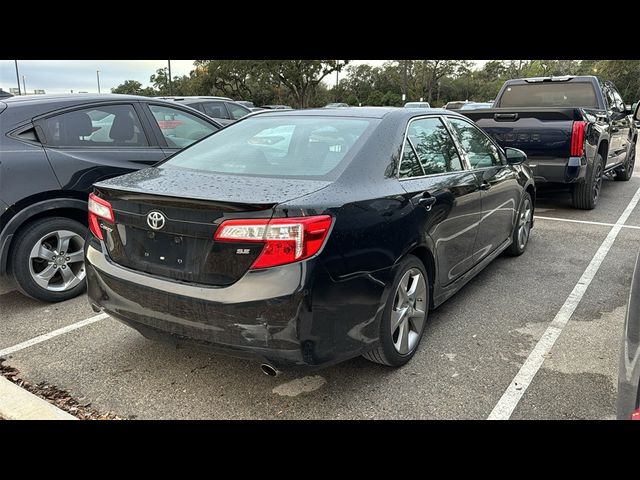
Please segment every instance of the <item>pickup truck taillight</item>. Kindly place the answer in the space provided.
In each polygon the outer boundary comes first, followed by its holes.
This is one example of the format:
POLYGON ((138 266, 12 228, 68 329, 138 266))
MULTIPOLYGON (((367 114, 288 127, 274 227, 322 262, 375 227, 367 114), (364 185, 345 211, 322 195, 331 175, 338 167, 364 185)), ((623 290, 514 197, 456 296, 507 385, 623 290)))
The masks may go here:
POLYGON ((105 200, 98 197, 92 193, 89 195, 88 208, 88 221, 90 230, 98 239, 103 240, 103 234, 97 219, 102 218, 112 223, 114 222, 114 217, 111 204, 105 200))
POLYGON ((638 409, 636 409, 632 414, 630 418, 632 420, 640 420, 640 408, 638 409))
POLYGON ((574 121, 572 127, 571 150, 571 157, 582 157, 584 153, 584 139, 585 127, 586 123, 583 121, 574 121))
POLYGON ((277 266, 299 261, 315 255, 322 247, 328 235, 332 222, 332 217, 326 215, 290 218, 226 220, 219 226, 214 235, 216 241, 241 243, 248 242, 253 242, 266 244, 261 253, 250 268, 255 269, 277 266))

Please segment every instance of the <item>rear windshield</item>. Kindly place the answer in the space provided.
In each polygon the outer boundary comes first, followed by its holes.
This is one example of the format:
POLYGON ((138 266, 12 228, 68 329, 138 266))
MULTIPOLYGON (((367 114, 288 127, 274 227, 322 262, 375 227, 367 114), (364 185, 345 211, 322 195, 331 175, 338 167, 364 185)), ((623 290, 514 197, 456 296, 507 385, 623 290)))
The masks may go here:
POLYGON ((277 117, 255 117, 244 120, 227 127, 171 157, 165 164, 168 165, 219 173, 282 177, 301 177, 328 178, 335 169, 353 155, 363 141, 367 130, 373 128, 374 119, 326 117, 281 116, 277 117))
POLYGON ((586 82, 564 82, 558 83, 547 82, 543 83, 534 83, 519 85, 512 85, 506 88, 503 93, 499 103, 499 107, 584 107, 597 108, 598 106, 595 90, 592 83, 586 82))

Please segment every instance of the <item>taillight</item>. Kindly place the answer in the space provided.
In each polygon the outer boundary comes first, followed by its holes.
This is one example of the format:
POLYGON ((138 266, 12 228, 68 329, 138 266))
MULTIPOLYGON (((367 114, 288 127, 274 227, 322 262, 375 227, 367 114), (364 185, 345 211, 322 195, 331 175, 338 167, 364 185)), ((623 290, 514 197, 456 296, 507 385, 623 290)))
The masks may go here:
POLYGON ((630 418, 632 420, 640 420, 640 409, 636 409, 632 414, 630 418))
POLYGON ((88 221, 90 230, 98 239, 103 240, 103 235, 98 220, 99 217, 113 223, 114 219, 112 208, 110 203, 105 200, 98 197, 92 193, 89 195, 88 208, 88 221))
POLYGON ((315 255, 322 247, 328 235, 332 222, 332 217, 325 215, 318 216, 287 218, 280 218, 268 220, 251 219, 247 220, 228 220, 223 222, 215 232, 214 240, 224 242, 257 242, 265 244, 261 253, 252 265, 251 269, 267 268, 299 261, 315 255))
POLYGON ((584 153, 584 136, 586 123, 583 121, 574 121, 572 129, 571 146, 571 157, 582 157, 584 153))

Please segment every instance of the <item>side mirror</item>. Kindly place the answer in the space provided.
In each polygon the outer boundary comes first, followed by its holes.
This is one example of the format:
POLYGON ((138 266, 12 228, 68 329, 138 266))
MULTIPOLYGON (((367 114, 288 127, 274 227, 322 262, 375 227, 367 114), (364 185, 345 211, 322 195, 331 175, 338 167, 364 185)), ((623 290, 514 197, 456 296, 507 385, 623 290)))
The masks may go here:
POLYGON ((513 165, 519 165, 527 161, 527 154, 521 150, 514 148, 510 147, 506 147, 505 152, 508 164, 513 165))

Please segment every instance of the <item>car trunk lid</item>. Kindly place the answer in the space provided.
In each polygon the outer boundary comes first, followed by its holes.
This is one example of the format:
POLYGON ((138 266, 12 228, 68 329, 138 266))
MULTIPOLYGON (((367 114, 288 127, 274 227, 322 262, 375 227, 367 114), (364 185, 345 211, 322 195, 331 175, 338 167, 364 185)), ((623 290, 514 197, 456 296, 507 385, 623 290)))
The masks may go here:
POLYGON ((174 168, 167 169, 151 168, 96 184, 96 193, 111 204, 114 216, 114 224, 100 221, 108 254, 112 261, 125 267, 179 281, 218 286, 225 286, 235 282, 246 273, 263 249, 263 244, 254 242, 215 242, 214 235, 221 222, 230 219, 247 218, 268 219, 272 217, 274 208, 278 203, 322 189, 329 182, 289 180, 275 178, 220 175, 174 168))

